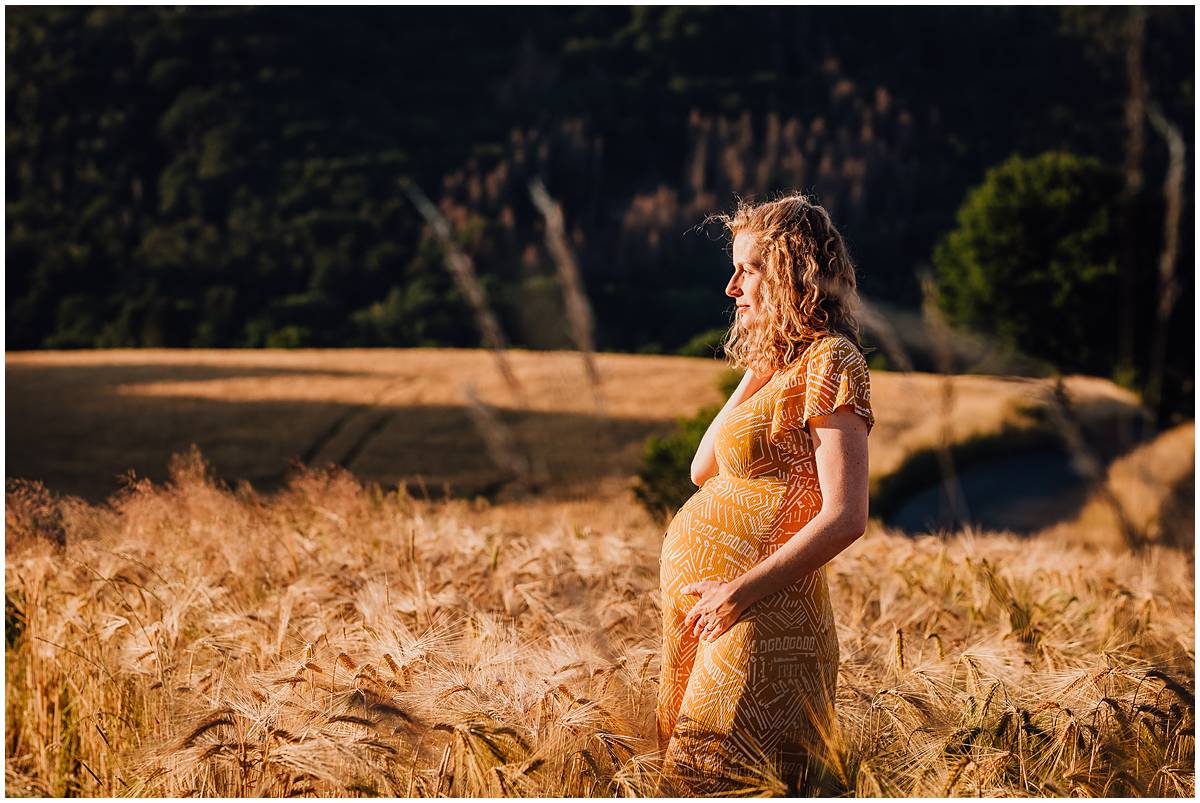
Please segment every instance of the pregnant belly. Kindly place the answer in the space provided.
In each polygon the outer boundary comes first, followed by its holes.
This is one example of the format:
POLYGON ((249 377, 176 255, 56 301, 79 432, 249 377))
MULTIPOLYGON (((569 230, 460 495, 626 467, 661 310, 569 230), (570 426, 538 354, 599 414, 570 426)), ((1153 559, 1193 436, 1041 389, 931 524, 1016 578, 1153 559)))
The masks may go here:
POLYGON ((660 558, 660 579, 663 592, 674 596, 683 585, 703 580, 729 581, 746 572, 764 557, 785 495, 786 483, 772 479, 764 480, 735 478, 718 475, 705 483, 677 512, 666 531, 660 558))

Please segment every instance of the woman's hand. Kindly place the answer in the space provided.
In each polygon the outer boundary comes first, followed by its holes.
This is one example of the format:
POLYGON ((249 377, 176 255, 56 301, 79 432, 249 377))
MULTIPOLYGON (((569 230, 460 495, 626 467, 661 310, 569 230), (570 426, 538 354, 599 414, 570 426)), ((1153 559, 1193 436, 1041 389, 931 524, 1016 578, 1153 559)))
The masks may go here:
POLYGON ((714 641, 740 619, 749 606, 741 600, 733 583, 716 581, 698 581, 684 586, 680 591, 685 594, 699 594, 700 598, 686 616, 684 622, 685 629, 690 629, 694 635, 707 642, 714 641))

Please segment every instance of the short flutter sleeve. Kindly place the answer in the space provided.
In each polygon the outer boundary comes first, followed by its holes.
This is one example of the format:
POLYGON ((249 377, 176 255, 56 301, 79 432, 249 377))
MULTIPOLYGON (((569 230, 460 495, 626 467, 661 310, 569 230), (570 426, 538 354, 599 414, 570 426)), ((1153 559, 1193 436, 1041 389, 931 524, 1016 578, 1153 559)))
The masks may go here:
POLYGON ((866 421, 869 433, 874 425, 874 416, 872 412, 869 373, 865 358, 849 340, 840 336, 833 336, 814 343, 798 368, 792 372, 780 391, 772 417, 771 441, 783 445, 794 442, 799 433, 803 431, 812 417, 832 414, 839 407, 848 405, 866 421))

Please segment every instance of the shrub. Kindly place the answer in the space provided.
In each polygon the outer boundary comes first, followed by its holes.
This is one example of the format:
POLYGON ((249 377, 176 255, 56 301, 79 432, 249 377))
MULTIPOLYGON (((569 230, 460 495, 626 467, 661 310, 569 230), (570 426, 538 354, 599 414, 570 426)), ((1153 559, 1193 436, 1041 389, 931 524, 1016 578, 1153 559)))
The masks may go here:
POLYGON ((635 497, 654 516, 671 515, 697 490, 690 476, 691 462, 709 424, 719 411, 719 407, 713 405, 702 408, 695 416, 678 418, 679 430, 663 437, 650 436, 645 443, 643 463, 637 474, 638 481, 634 488, 635 497))
MULTIPOLYGON (((651 436, 646 440, 642 465, 638 472, 634 492, 636 498, 653 516, 660 517, 671 515, 698 489, 691 480, 691 462, 708 427, 721 409, 718 404, 702 407, 694 416, 678 418, 677 431, 665 436, 651 436)), ((731 396, 742 377, 735 372, 729 370, 720 378, 720 389, 724 398, 731 396)))
POLYGON ((714 328, 698 333, 679 349, 678 353, 683 356, 712 357, 722 358, 724 356, 721 344, 727 330, 723 328, 714 328))

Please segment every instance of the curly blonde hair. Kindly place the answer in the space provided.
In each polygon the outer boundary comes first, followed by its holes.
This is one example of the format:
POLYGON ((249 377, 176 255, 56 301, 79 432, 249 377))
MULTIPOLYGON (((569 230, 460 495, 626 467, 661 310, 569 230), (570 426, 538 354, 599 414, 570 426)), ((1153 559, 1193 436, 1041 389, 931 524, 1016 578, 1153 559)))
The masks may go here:
POLYGON ((859 306, 855 270, 843 239, 824 208, 798 193, 754 204, 739 198, 734 214, 715 214, 706 220, 723 223, 731 239, 743 231, 755 234, 764 266, 759 287, 761 310, 752 323, 740 327, 735 318, 721 343, 729 366, 736 370, 752 369, 756 373, 764 374, 791 366, 816 339, 831 334, 842 334, 862 351, 856 314, 859 306))

